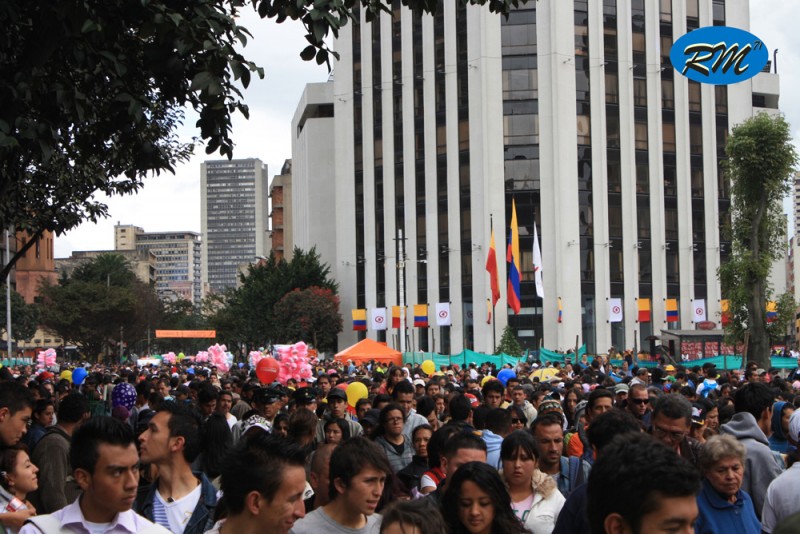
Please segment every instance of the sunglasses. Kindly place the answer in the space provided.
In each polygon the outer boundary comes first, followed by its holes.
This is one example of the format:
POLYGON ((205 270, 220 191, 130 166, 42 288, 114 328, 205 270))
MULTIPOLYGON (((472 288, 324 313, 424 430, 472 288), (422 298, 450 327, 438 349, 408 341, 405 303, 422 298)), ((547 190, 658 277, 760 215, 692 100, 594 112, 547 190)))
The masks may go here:
POLYGON ((638 405, 647 404, 651 401, 650 400, 649 398, 645 399, 629 399, 629 401, 633 403, 638 405))
POLYGON ((522 424, 527 423, 525 422, 527 421, 516 418, 512 418, 511 422, 513 423, 511 424, 522 424))

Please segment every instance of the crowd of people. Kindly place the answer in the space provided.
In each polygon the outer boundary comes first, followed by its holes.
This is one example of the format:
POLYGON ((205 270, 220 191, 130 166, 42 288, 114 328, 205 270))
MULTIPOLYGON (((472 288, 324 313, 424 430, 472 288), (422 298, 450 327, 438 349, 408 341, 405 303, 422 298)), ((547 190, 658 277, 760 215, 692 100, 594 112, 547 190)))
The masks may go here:
POLYGON ((224 373, 189 363, 146 367, 87 365, 79 385, 60 369, 0 368, 0 530, 11 533, 258 533, 552 534, 648 532, 778 534, 800 531, 800 465, 797 444, 800 431, 800 367, 786 376, 749 362, 743 370, 723 371, 711 365, 692 367, 690 361, 648 368, 596 358, 589 362, 560 365, 543 374, 537 362, 523 362, 513 369, 499 369, 491 365, 447 366, 427 375, 421 366, 342 362, 319 363, 309 381, 263 384, 247 366, 224 373))

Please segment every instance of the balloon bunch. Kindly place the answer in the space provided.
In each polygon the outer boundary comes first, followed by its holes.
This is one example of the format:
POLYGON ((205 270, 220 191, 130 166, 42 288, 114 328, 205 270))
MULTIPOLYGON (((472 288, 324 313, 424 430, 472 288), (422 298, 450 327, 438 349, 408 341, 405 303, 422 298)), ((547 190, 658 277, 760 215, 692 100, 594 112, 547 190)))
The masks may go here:
POLYGON ((220 372, 225 373, 229 371, 233 361, 233 357, 231 353, 227 351, 227 347, 224 345, 215 344, 214 346, 208 348, 208 359, 211 364, 216 367, 220 372))
POLYGON ((267 356, 263 352, 259 351, 250 351, 249 356, 249 364, 251 368, 256 368, 259 362, 267 356))
POLYGON ((197 363, 204 363, 209 361, 209 353, 206 351, 199 351, 195 357, 194 356, 194 361, 197 363))
POLYGON ((162 355, 162 361, 171 365, 174 365, 176 361, 176 356, 174 352, 169 352, 167 353, 162 355))
POLYGON ((40 351, 37 356, 37 367, 40 369, 44 369, 55 365, 57 355, 54 349, 50 348, 45 351, 40 351))
POLYGON ((311 364, 308 353, 308 346, 302 341, 292 345, 288 345, 280 347, 279 352, 279 363, 280 369, 278 377, 279 382, 285 384, 288 379, 305 380, 312 377, 312 371, 311 364))

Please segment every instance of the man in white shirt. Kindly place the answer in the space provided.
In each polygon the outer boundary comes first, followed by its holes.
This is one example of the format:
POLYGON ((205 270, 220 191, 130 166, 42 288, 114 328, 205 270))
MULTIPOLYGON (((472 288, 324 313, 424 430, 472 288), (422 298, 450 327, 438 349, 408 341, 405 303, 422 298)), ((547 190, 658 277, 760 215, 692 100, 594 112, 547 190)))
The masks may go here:
POLYGON ((135 499, 139 480, 139 459, 135 443, 135 437, 130 427, 124 423, 111 417, 96 416, 77 429, 71 438, 70 461, 74 469, 74 477, 84 493, 71 504, 51 514, 32 517, 19 532, 23 534, 37 534, 63 531, 67 529, 80 534, 165 534, 169 531, 136 514, 131 509, 135 499))

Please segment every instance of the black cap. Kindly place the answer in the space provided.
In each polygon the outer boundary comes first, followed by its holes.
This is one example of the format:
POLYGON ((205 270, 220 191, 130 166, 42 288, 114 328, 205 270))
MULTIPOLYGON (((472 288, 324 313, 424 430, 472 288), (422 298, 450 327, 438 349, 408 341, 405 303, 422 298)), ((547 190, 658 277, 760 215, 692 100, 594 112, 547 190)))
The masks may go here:
POLYGON ((295 391, 293 395, 293 398, 297 404, 308 404, 316 402, 316 391, 312 388, 304 387, 306 388, 300 388, 295 391))
POLYGON ((380 410, 376 409, 369 409, 365 414, 360 420, 360 424, 367 424, 373 426, 377 426, 379 422, 380 416, 380 410))
POLYGON ((279 391, 273 388, 266 388, 256 392, 254 400, 259 403, 264 404, 270 404, 276 402, 280 399, 281 395, 279 391))
POLYGON ((337 398, 340 399, 347 401, 347 397, 346 392, 338 388, 334 388, 332 389, 331 389, 327 396, 328 401, 329 400, 337 398))

